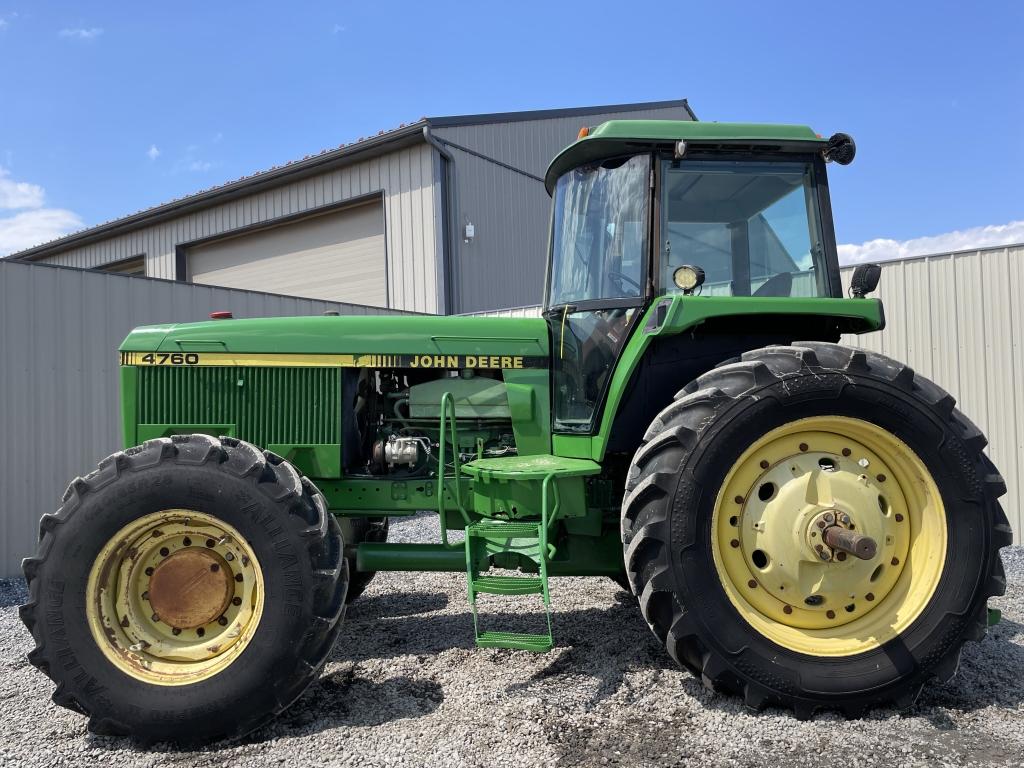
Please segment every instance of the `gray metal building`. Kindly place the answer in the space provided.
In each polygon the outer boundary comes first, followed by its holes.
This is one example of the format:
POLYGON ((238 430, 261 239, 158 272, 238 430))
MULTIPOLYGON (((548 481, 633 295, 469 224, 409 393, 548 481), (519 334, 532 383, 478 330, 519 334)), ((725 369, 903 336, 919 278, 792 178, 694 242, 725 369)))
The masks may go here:
POLYGON ((541 180, 550 158, 575 139, 580 127, 615 118, 696 119, 685 100, 539 111, 429 118, 79 232, 9 256, 15 259, 213 285, 439 314, 479 311, 535 303, 541 298, 550 202, 541 180))

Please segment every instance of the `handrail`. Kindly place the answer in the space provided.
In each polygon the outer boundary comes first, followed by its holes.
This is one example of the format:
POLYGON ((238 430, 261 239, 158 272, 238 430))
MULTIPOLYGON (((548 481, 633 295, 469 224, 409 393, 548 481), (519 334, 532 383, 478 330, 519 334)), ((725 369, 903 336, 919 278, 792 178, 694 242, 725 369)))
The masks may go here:
POLYGON ((456 547, 461 545, 449 543, 446 529, 444 496, 446 488, 446 433, 450 415, 451 431, 453 451, 453 461, 455 488, 453 495, 458 509, 467 527, 471 524, 471 520, 463 505, 461 495, 461 471, 454 399, 451 393, 447 391, 442 395, 441 403, 439 461, 439 482, 438 505, 439 522, 442 542, 445 547, 456 547))

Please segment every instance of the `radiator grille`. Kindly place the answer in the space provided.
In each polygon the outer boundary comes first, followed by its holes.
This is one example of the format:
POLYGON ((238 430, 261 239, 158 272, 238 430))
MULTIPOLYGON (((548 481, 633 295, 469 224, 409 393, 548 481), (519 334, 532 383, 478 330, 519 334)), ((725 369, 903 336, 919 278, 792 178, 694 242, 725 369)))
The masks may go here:
POLYGON ((335 444, 341 442, 341 368, 227 367, 141 367, 138 371, 138 424, 236 424, 235 436, 261 446, 277 443, 294 444, 335 444))

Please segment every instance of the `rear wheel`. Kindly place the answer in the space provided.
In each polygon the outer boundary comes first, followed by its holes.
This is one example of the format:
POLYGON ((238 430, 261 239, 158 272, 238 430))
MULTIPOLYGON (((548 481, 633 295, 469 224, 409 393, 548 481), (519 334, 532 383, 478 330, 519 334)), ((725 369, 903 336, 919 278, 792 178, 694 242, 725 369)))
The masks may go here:
POLYGON ((37 644, 28 659, 57 683, 54 702, 89 716, 89 728, 98 733, 132 736, 144 741, 200 742, 243 734, 270 720, 296 699, 321 669, 340 629, 348 578, 340 530, 316 488, 283 459, 238 440, 195 435, 155 440, 103 460, 96 471, 71 483, 59 512, 42 518, 39 554, 23 563, 31 597, 20 613, 37 644))
POLYGON ((876 354, 817 342, 756 350, 690 383, 653 423, 631 467, 623 509, 623 536, 628 574, 647 621, 673 657, 713 689, 742 694, 749 706, 783 705, 806 717, 819 708, 836 708, 851 716, 882 704, 912 705, 925 681, 954 675, 963 641, 984 636, 987 598, 1006 589, 998 549, 1010 543, 1010 528, 997 500, 1006 487, 983 452, 985 437, 955 409, 952 397, 907 367, 876 354))

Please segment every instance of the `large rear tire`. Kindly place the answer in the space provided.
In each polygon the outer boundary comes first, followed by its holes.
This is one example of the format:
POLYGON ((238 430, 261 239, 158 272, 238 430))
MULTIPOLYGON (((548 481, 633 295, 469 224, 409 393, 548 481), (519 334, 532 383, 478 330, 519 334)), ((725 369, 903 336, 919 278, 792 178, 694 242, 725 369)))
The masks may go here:
POLYGON ((348 580, 341 532, 318 490, 282 458, 238 440, 195 435, 153 440, 103 460, 96 471, 71 483, 58 512, 41 519, 39 553, 23 562, 30 597, 20 614, 37 644, 28 659, 56 683, 55 703, 89 716, 89 728, 96 733, 134 737, 142 741, 203 742, 242 735, 269 721, 293 702, 319 673, 340 629, 348 580))
POLYGON ((880 355, 826 343, 810 342, 750 351, 740 361, 714 369, 683 389, 651 425, 631 465, 623 507, 623 540, 628 574, 646 620, 676 661, 699 677, 708 688, 741 695, 749 707, 782 706, 805 718, 824 707, 855 717, 880 704, 911 707, 926 681, 954 676, 964 641, 982 639, 987 623, 986 600, 1006 590, 998 549, 1011 543, 1011 531, 997 499, 1006 489, 983 450, 986 438, 957 410, 952 396, 908 367, 880 355), (873 539, 878 550, 865 560, 827 546, 820 536, 836 525, 873 539))

